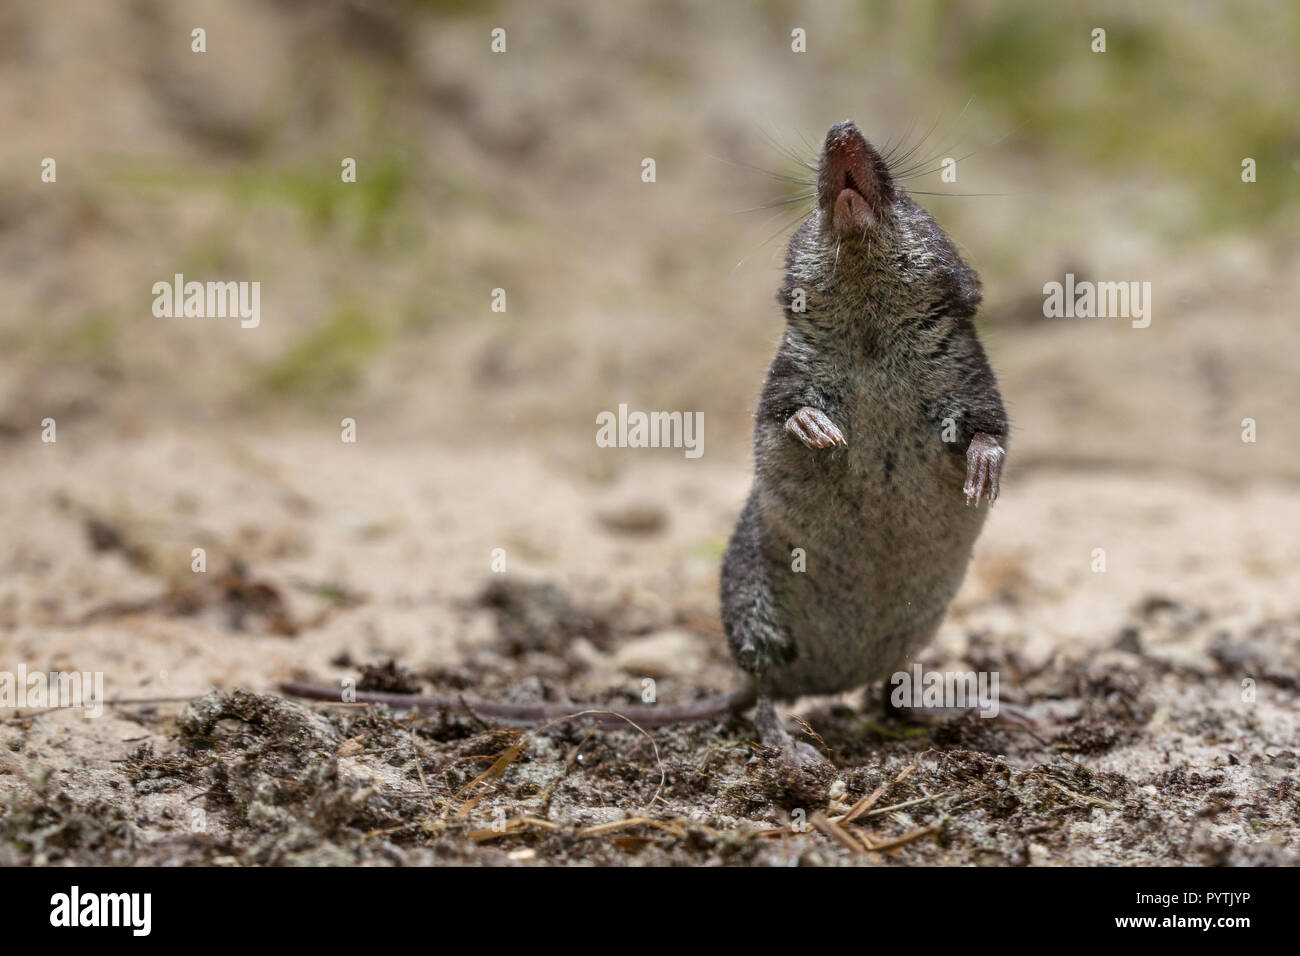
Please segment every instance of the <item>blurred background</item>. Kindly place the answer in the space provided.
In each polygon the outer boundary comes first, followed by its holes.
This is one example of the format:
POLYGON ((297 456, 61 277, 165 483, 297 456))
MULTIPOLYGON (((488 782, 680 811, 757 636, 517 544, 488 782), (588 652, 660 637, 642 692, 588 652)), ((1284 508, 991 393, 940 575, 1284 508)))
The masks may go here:
MULTIPOLYGON (((786 238, 803 205, 736 214, 789 194, 759 170, 794 172, 786 150, 812 159, 829 123, 852 117, 875 142, 919 144, 914 158, 959 158, 957 184, 923 176, 911 188, 960 196, 921 196, 985 279, 987 340, 1019 423, 1019 458, 1052 453, 1237 470, 1240 462, 1202 454, 1206 432, 1296 408, 1294 378, 1300 11, 1294 4, 972 3, 479 3, 372 0, 6 4, 0 16, 0 150, 1 435, 22 439, 48 414, 66 428, 129 433, 175 419, 210 431, 270 420, 351 414, 408 436, 486 443, 529 439, 605 465, 588 439, 596 411, 617 405, 704 410, 710 449, 745 447, 753 398, 782 324, 773 300, 786 238), (1111 320, 1044 320, 1041 286, 1071 271, 1081 278, 1152 281, 1154 324, 1141 332, 1111 320), (189 279, 261 280, 262 326, 152 317, 150 286, 179 272, 189 279), (58 184, 40 182, 40 161, 57 159, 58 184), (490 53, 490 30, 507 29, 507 53, 490 53), (358 182, 340 182, 341 158, 357 159, 358 182), (190 52, 192 27, 207 30, 207 53, 190 52), (657 160, 657 183, 640 182, 642 158, 657 160), (507 290, 508 312, 491 312, 491 289, 507 290), (1257 160, 1257 182, 1240 181, 1242 158, 1257 160), (808 53, 791 53, 793 28, 806 30, 808 53), (1091 53, 1093 28, 1106 29, 1107 53, 1091 53)), ((1288 443, 1262 441, 1248 464, 1298 475, 1288 443)))

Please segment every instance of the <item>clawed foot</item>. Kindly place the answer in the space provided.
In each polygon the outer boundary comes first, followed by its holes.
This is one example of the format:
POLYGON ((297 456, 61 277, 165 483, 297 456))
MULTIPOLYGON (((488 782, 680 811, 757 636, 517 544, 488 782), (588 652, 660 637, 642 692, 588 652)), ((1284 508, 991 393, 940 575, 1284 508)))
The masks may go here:
POLYGON ((847 445, 844 435, 825 413, 818 409, 804 406, 786 421, 785 428, 788 433, 808 447, 816 449, 847 445))
POLYGON ((769 765, 784 768, 783 772, 793 775, 798 775, 806 773, 821 776, 834 771, 834 765, 812 745, 806 742, 791 739, 779 747, 759 752, 765 755, 755 754, 750 760, 750 764, 758 764, 765 760, 777 760, 776 764, 769 765))
POLYGON ((809 743, 792 739, 789 744, 783 752, 783 759, 796 768, 819 769, 832 766, 828 759, 809 743))
POLYGON ((778 750, 783 761, 796 768, 826 768, 831 766, 830 761, 808 742, 796 740, 785 728, 776 712, 770 696, 761 695, 757 703, 754 718, 754 724, 763 745, 778 750))
POLYGON ((986 497, 992 506, 999 494, 999 480, 1005 457, 1005 451, 993 437, 985 433, 977 433, 972 439, 967 450, 967 475, 964 491, 968 506, 973 499, 977 508, 982 497, 986 497))

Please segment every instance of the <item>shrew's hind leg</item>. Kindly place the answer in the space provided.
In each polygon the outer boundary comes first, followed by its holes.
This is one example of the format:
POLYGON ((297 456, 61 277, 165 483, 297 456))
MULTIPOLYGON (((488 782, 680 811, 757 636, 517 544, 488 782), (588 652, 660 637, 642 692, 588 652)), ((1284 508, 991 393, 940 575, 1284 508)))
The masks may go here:
POLYGON ((765 746, 780 750, 790 761, 798 765, 804 764, 823 765, 829 763, 810 743, 795 740, 783 725, 770 696, 761 693, 757 701, 753 722, 761 743, 765 746))

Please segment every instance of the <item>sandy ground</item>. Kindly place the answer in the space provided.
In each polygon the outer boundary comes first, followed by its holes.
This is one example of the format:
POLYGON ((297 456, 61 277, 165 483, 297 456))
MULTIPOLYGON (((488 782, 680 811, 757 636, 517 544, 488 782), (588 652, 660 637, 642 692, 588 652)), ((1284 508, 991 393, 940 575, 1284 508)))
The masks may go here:
POLYGON ((1044 467, 1009 479, 951 615, 922 662, 937 669, 998 670, 1004 699, 1034 716, 1033 730, 971 717, 920 725, 885 716, 874 693, 791 703, 836 767, 830 777, 791 781, 741 720, 642 732, 569 723, 523 735, 467 718, 285 702, 271 695, 278 680, 355 678, 373 664, 372 685, 522 700, 633 703, 650 676, 663 703, 737 686, 716 618, 717 554, 749 478, 742 467, 661 458, 605 486, 585 483, 534 458, 299 435, 252 437, 222 448, 175 436, 139 440, 131 453, 65 441, 21 454, 0 518, 16 535, 3 608, 7 647, 31 669, 103 670, 109 699, 214 694, 192 704, 122 705, 93 720, 69 710, 8 718, 0 726, 7 862, 595 861, 625 863, 1273 863, 1295 861, 1300 833, 1296 781, 1300 492, 1285 482, 1226 490, 1219 482, 1113 469, 1081 477, 1044 467), (845 825, 876 843, 924 832, 899 848, 865 853, 798 821, 834 817, 914 763, 917 767, 877 801, 882 810, 845 825), (210 572, 176 577, 170 604, 154 567, 187 564, 191 547, 206 547, 210 572), (506 573, 489 570, 493 548, 506 549, 506 573), (1093 547, 1106 547, 1106 572, 1093 572, 1093 547), (493 607, 479 599, 491 582, 501 595, 493 607), (234 559, 246 570, 220 577, 234 559))

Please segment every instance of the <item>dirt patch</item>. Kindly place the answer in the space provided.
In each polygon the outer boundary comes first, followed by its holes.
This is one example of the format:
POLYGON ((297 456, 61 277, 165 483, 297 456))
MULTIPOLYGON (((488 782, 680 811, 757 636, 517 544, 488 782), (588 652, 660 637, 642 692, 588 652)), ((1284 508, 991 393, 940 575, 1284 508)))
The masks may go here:
MULTIPOLYGON (((213 692, 184 705, 121 705, 119 715, 150 731, 148 742, 129 744, 100 771, 38 769, 29 776, 10 767, 3 819, 5 863, 400 864, 456 863, 785 864, 1294 863, 1300 812, 1294 751, 1251 744, 1249 722, 1214 705, 1214 688, 1251 669, 1220 637, 1200 671, 1105 647, 1081 661, 1055 655, 1038 664, 973 634, 953 668, 998 668, 1031 719, 989 720, 972 713, 951 719, 913 720, 887 712, 874 692, 857 703, 817 702, 799 711, 805 738, 827 753, 832 763, 800 771, 781 754, 758 745, 743 717, 646 732, 564 719, 540 729, 492 727, 476 717, 398 711, 382 706, 317 705, 239 691, 213 692), (1213 761, 1189 759, 1188 751, 1208 737, 1221 751, 1213 761), (1175 706, 1180 712, 1176 730, 1160 721, 1175 706), (869 794, 876 796, 867 812, 848 816, 869 794)), ((391 659, 359 666, 343 655, 363 686, 401 693, 445 693, 454 686, 492 686, 487 674, 531 667, 519 648, 522 634, 530 655, 592 633, 600 615, 550 582, 515 589, 490 586, 474 603, 493 616, 497 657, 469 665, 455 682, 436 669, 418 673, 391 659)), ((1211 620, 1170 601, 1139 601, 1131 625, 1154 643, 1156 626, 1186 636, 1211 620)), ((57 711, 4 723, 9 753, 35 757, 41 730, 69 719, 57 711)))

